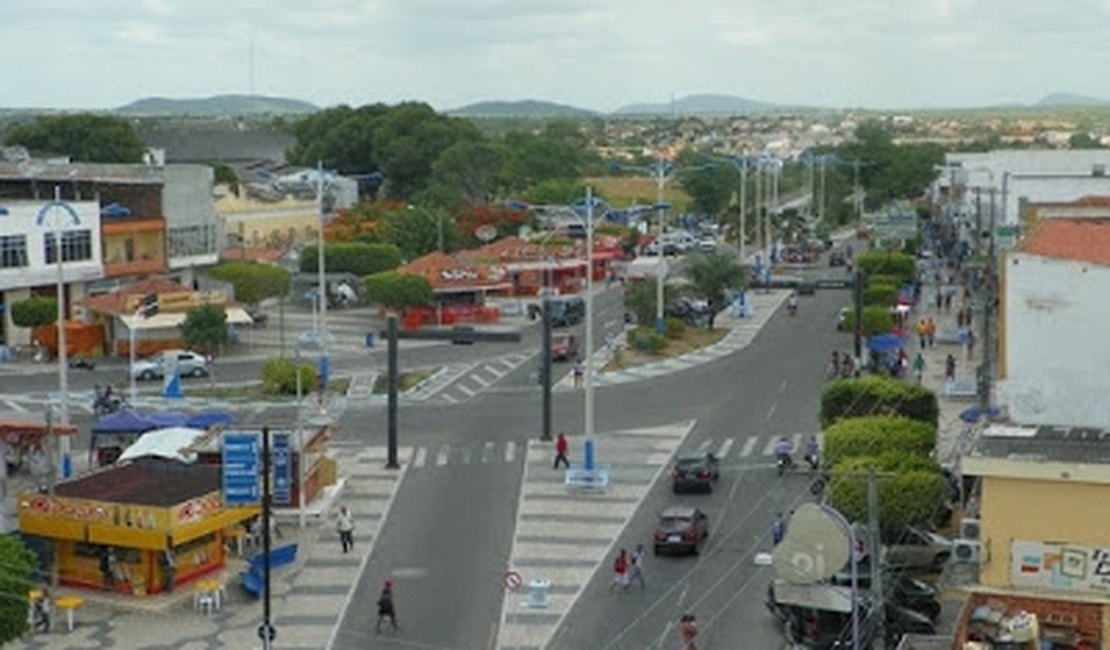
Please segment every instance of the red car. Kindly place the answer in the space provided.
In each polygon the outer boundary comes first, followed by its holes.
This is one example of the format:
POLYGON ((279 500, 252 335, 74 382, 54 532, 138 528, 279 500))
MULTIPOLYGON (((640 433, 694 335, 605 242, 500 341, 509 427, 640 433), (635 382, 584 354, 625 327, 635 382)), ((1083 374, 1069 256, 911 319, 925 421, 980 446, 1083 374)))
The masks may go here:
POLYGON ((553 360, 570 360, 578 357, 578 343, 577 339, 574 335, 566 333, 556 333, 552 335, 551 350, 553 360))

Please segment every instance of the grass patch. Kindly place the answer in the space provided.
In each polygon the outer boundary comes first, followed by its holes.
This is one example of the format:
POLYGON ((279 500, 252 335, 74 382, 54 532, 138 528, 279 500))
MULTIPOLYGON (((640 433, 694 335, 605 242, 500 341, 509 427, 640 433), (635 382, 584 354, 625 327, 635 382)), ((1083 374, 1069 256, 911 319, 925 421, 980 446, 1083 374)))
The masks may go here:
MULTIPOLYGON (((288 398, 295 398, 295 395, 276 395, 263 392, 262 382, 230 386, 209 386, 193 388, 189 387, 185 388, 185 395, 189 397, 201 397, 221 399, 237 399, 244 400, 261 399, 284 400, 288 398)), ((350 384, 350 378, 344 377, 330 380, 328 386, 327 393, 332 394, 345 395, 350 384)), ((315 391, 305 390, 304 395, 310 394, 315 391)))
MULTIPOLYGON (((654 179, 643 176, 607 176, 586 179, 585 183, 594 187, 598 194, 604 196, 608 202, 614 205, 621 205, 642 204, 651 205, 656 202, 657 190, 657 185, 654 179)), ((674 213, 691 203, 691 197, 679 188, 679 183, 666 185, 663 200, 674 205, 676 209, 674 213)))
MULTIPOLYGON (((402 393, 413 389, 432 375, 435 369, 433 368, 401 372, 398 379, 398 391, 402 393)), ((379 374, 375 380, 372 390, 372 394, 385 394, 388 390, 388 378, 386 374, 379 374)))
POLYGON ((657 355, 635 349, 629 346, 623 346, 603 368, 601 372, 608 372, 632 368, 680 356, 713 344, 719 341, 727 335, 729 330, 725 328, 718 328, 711 330, 687 327, 678 338, 668 340, 667 345, 657 355))

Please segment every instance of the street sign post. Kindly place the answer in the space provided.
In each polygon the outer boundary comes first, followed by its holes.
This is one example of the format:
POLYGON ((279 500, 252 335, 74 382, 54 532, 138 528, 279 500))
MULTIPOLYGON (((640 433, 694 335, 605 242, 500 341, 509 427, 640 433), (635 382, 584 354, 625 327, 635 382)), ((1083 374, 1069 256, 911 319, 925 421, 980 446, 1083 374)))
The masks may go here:
POLYGON ((289 432, 271 433, 272 439, 273 487, 273 503, 287 505, 291 502, 292 484, 292 469, 290 443, 291 437, 289 432))
POLYGON ((258 503, 261 497, 260 481, 260 437, 258 432, 225 432, 223 436, 222 462, 221 468, 222 474, 223 497, 225 506, 233 506, 250 505, 258 503))

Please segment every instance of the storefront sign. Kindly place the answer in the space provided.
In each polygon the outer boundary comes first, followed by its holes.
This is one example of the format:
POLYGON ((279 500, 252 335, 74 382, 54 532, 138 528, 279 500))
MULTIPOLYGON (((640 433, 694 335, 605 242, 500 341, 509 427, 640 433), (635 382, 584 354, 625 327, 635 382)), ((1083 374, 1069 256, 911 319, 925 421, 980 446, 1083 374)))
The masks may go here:
POLYGON ((1011 582, 1015 586, 1089 592, 1110 593, 1110 548, 1098 548, 1069 544, 1052 544, 1015 540, 1011 544, 1011 582))
POLYGON ((224 503, 228 506, 235 506, 255 504, 259 502, 261 496, 260 483, 260 434, 256 432, 226 432, 223 436, 222 463, 222 479, 224 503))
POLYGON ((289 504, 291 500, 292 474, 291 468, 290 433, 284 432, 280 433, 273 433, 271 444, 273 468, 273 492, 272 496, 274 504, 289 504))
POLYGON ((217 511, 221 508, 220 498, 217 495, 214 494, 190 500, 178 506, 175 515, 175 520, 178 525, 192 523, 201 520, 217 511))
POLYGON ((35 515, 65 518, 86 523, 99 523, 112 524, 114 508, 100 504, 79 501, 58 497, 52 497, 45 495, 35 495, 28 500, 25 505, 26 510, 35 515))

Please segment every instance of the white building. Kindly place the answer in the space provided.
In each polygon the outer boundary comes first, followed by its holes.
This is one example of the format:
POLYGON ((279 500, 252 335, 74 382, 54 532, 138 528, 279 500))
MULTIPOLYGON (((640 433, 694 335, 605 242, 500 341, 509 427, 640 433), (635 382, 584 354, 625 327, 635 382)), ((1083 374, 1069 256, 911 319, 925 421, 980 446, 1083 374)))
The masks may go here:
POLYGON ((0 302, 3 306, 3 326, 0 331, 9 334, 3 342, 9 345, 27 345, 30 341, 30 331, 12 324, 9 306, 32 295, 55 296, 57 283, 56 228, 61 226, 63 280, 66 286, 66 304, 71 305, 84 296, 88 283, 102 277, 104 272, 101 243, 100 205, 95 201, 51 202, 19 200, 0 202, 0 302))
POLYGON ((996 389, 1000 403, 1006 405, 1013 420, 1021 424, 1106 427, 1110 420, 1110 345, 1106 344, 1110 326, 1110 220, 1054 218, 1042 221, 1017 251, 1006 254, 1002 270, 999 383, 996 389))

